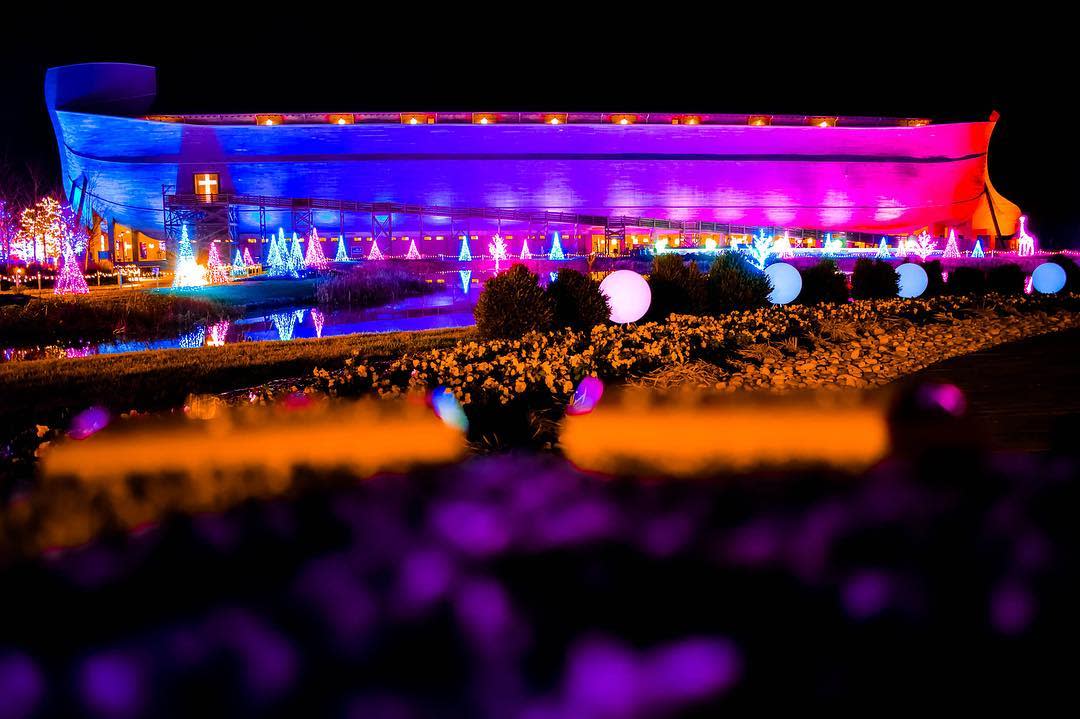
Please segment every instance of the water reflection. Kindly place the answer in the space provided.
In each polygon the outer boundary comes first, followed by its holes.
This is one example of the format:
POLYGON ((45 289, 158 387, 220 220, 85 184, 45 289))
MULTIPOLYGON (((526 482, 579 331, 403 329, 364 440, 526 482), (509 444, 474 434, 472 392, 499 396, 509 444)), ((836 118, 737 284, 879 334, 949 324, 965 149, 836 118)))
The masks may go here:
MULTIPOLYGON (((348 309, 321 309, 312 305, 256 310, 234 321, 225 320, 206 326, 200 326, 182 336, 147 340, 117 340, 103 343, 32 348, 10 348, 0 351, 0 361, 14 361, 50 358, 69 358, 163 349, 212 347, 241 342, 278 341, 362 333, 375 333, 461 327, 474 324, 473 308, 479 295, 474 289, 495 274, 491 269, 451 269, 424 274, 425 280, 439 288, 432 294, 392 301, 376 307, 358 310, 348 309)), ((535 261, 526 263, 539 277, 543 285, 555 279, 557 272, 546 272, 546 262, 535 261)))

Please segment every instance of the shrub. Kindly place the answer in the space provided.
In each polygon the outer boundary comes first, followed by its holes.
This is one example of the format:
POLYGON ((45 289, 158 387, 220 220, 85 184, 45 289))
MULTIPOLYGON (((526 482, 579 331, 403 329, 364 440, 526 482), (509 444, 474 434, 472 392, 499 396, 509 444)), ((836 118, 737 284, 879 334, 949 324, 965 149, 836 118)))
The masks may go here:
POLYGON ((797 302, 801 304, 819 304, 824 303, 835 304, 847 302, 849 298, 849 291, 846 277, 839 269, 835 261, 831 260, 823 260, 802 271, 802 287, 797 302))
POLYGON ((707 278, 707 290, 708 310, 715 315, 723 314, 734 310, 748 310, 768 306, 768 297, 772 290, 772 286, 767 276, 749 264, 741 255, 731 252, 724 252, 716 258, 709 270, 707 278))
POLYGON ((971 295, 984 294, 986 290, 986 276, 982 270, 974 267, 961 266, 956 268, 949 276, 947 287, 948 293, 955 295, 971 295))
POLYGON ((570 269, 563 269, 558 272, 556 279, 549 284, 545 292, 550 300, 555 326, 559 328, 570 328, 580 330, 588 330, 607 321, 610 315, 610 309, 607 298, 600 292, 598 283, 580 272, 570 269))
POLYGON ((928 280, 927 287, 922 296, 937 296, 945 293, 945 282, 942 275, 944 270, 940 260, 934 260, 920 264, 927 274, 928 280))
POLYGON ((493 277, 487 281, 474 309, 477 329, 481 336, 488 338, 517 338, 531 331, 542 331, 550 328, 553 320, 553 313, 549 298, 539 286, 537 276, 529 271, 524 265, 516 264, 506 271, 493 277))
POLYGON ((1066 283, 1063 289, 1066 292, 1080 292, 1080 268, 1074 260, 1064 255, 1058 254, 1050 257, 1048 261, 1059 265, 1066 271, 1066 283))
POLYGON ((369 307, 398 299, 425 294, 434 291, 434 286, 426 282, 414 272, 394 268, 375 270, 365 266, 359 266, 342 273, 334 273, 318 280, 315 289, 316 299, 321 307, 347 307, 358 308, 369 307))
POLYGON ((706 311, 706 279, 695 263, 686 263, 676 254, 663 254, 654 258, 649 280, 652 299, 647 318, 664 319, 671 313, 699 315, 706 311))
POLYGON ((1020 294, 1024 291, 1025 279, 1025 273, 1018 264, 1009 263, 991 267, 986 274, 986 287, 988 291, 1004 294, 1020 294))
POLYGON ((867 258, 861 258, 856 261, 852 277, 851 296, 856 299, 879 299, 896 297, 899 291, 899 278, 894 268, 887 262, 883 260, 871 260, 867 258))

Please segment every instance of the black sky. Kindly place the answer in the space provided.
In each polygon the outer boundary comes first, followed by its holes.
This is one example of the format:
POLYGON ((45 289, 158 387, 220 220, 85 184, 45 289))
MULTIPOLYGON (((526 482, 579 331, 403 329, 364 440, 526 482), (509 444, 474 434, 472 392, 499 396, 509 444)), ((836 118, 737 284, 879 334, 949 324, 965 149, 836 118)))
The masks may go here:
POLYGON ((1080 63, 1053 30, 1054 21, 983 26, 936 11, 929 22, 922 6, 866 6, 859 11, 812 12, 776 28, 776 16, 790 12, 777 5, 758 18, 723 16, 721 5, 700 16, 688 5, 665 17, 656 4, 637 17, 628 3, 615 21, 594 22, 584 7, 529 5, 502 6, 464 16, 457 9, 434 19, 419 3, 391 14, 356 13, 326 7, 270 12, 257 23, 242 13, 215 8, 206 24, 187 11, 139 25, 122 16, 75 22, 66 27, 27 22, 26 27, 51 27, 47 31, 10 34, 0 50, 0 159, 10 170, 32 164, 49 180, 57 176, 57 151, 42 100, 43 71, 51 65, 103 60, 145 63, 158 66, 158 110, 182 112, 422 110, 592 110, 740 112, 925 116, 940 120, 985 118, 995 109, 1002 115, 990 147, 990 174, 997 189, 1031 216, 1031 226, 1045 245, 1080 246, 1080 183, 1073 168, 1080 156, 1080 118, 1072 108, 1080 63), (874 28, 843 27, 864 16, 874 28), (907 23, 880 13, 901 14, 912 11, 907 23))

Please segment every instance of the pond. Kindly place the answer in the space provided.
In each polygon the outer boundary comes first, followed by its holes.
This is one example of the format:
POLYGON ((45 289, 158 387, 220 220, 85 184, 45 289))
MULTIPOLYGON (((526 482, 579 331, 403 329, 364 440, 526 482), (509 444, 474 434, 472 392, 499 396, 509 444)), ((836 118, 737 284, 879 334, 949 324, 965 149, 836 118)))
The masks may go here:
POLYGON ((461 270, 448 272, 431 273, 425 278, 439 288, 431 294, 402 299, 365 309, 321 309, 311 304, 253 310, 235 321, 224 320, 215 324, 198 327, 185 335, 137 340, 115 340, 106 342, 29 348, 7 348, 0 350, 0 361, 19 361, 49 358, 74 358, 102 354, 223 345, 231 343, 308 339, 360 333, 378 333, 460 327, 474 325, 473 310, 483 283, 493 272, 481 270, 461 270))

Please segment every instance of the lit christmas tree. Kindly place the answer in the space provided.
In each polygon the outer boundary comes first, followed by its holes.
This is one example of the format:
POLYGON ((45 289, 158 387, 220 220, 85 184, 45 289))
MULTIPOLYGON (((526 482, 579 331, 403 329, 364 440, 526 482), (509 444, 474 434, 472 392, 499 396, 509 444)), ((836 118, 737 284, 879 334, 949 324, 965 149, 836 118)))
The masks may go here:
POLYGON ((878 250, 876 254, 876 259, 886 259, 890 257, 889 247, 887 243, 886 238, 882 237, 878 247, 878 250))
POLYGON ((467 295, 470 289, 470 285, 472 270, 459 270, 459 275, 461 280, 463 292, 467 295))
POLYGON ((296 322, 296 318, 294 312, 283 312, 281 313, 275 313, 271 314, 271 319, 277 331, 280 340, 287 341, 292 340, 296 322))
POLYGON ((790 244, 790 239, 786 230, 783 237, 774 242, 772 250, 777 257, 783 259, 792 258, 794 255, 793 250, 790 244))
POLYGON ((896 257, 907 257, 908 253, 910 238, 903 238, 898 241, 896 257))
POLYGON ((499 265, 500 261, 507 258, 506 246, 504 240, 499 234, 495 234, 491 243, 489 243, 489 252, 495 261, 495 272, 499 273, 499 265))
POLYGON ((325 256, 320 239, 317 232, 317 229, 313 227, 308 240, 307 251, 304 260, 306 267, 318 270, 324 270, 328 268, 329 262, 325 256))
POLYGON ((266 271, 268 275, 275 277, 285 276, 288 272, 287 263, 285 257, 285 247, 283 235, 283 231, 279 229, 280 240, 272 234, 266 262, 266 271))
POLYGON ((406 260, 417 260, 422 259, 422 255, 421 255, 416 246, 416 242, 415 238, 411 240, 409 249, 405 257, 406 260))
POLYGON ((843 241, 838 238, 833 240, 831 233, 827 233, 823 247, 823 252, 826 254, 834 254, 840 252, 843 248, 843 241))
POLYGON ((523 242, 520 254, 518 259, 525 260, 530 260, 532 256, 529 250, 526 238, 523 242))
POLYGON ((764 269, 768 259, 773 250, 773 238, 765 235, 762 229, 754 240, 750 249, 751 257, 760 269, 764 269))
POLYGON ((981 241, 977 239, 976 243, 971 253, 971 258, 984 258, 985 254, 981 246, 981 241))
POLYGON ((461 246, 459 252, 458 261, 463 262, 472 261, 472 256, 469 248, 467 235, 461 235, 461 246))
POLYGON ((294 232, 291 246, 286 263, 287 267, 287 273, 294 278, 298 278, 300 274, 305 268, 304 254, 299 240, 296 233, 294 232))
POLYGON ((954 230, 950 229, 947 243, 942 256, 948 258, 960 257, 960 255, 954 230))
POLYGON ((174 275, 173 287, 180 288, 201 286, 206 284, 206 274, 204 269, 197 264, 192 244, 189 237, 186 225, 182 225, 180 241, 178 242, 177 263, 174 275))
POLYGON ((89 290, 83 274, 79 269, 75 253, 74 243, 65 241, 61 261, 60 271, 56 277, 54 291, 56 295, 88 294, 89 290))
POLYGON ((1036 246, 1036 238, 1028 233, 1026 229, 1027 216, 1021 215, 1019 219, 1019 231, 1017 237, 1017 256, 1031 256, 1035 254, 1036 246))
POLYGON ((337 249, 334 262, 348 262, 349 259, 343 235, 339 235, 337 249))
POLYGON ((565 259, 561 243, 559 232, 553 232, 553 241, 552 246, 548 254, 548 260, 563 260, 565 259))
POLYGON ((936 244, 931 236, 927 232, 923 231, 918 236, 915 241, 914 246, 910 248, 924 262, 929 255, 936 250, 936 244))
POLYGON ((372 246, 366 259, 370 261, 375 260, 385 260, 384 256, 379 248, 377 240, 373 238, 372 242, 372 246))
POLYGON ((231 280, 228 266, 223 263, 218 250, 216 242, 211 242, 208 254, 207 271, 210 284, 219 284, 227 282, 231 280))
POLYGON ((247 273, 247 268, 242 254, 239 248, 237 248, 231 270, 231 274, 235 277, 245 276, 247 273))
POLYGON ((250 249, 247 247, 245 247, 243 253, 243 262, 245 266, 249 268, 255 265, 255 264, 250 253, 250 249))

